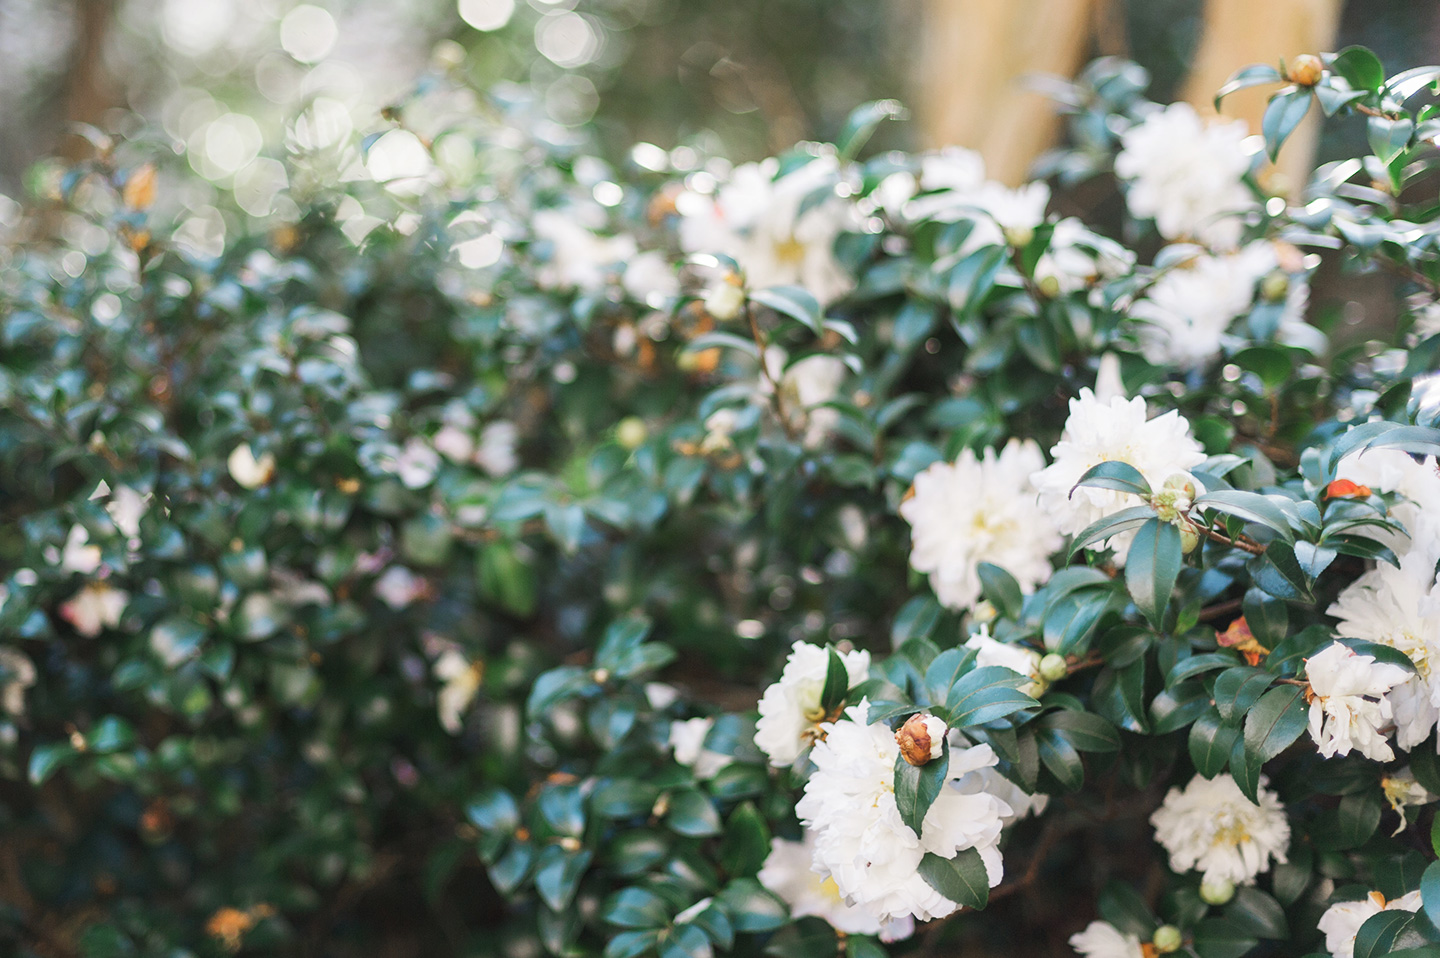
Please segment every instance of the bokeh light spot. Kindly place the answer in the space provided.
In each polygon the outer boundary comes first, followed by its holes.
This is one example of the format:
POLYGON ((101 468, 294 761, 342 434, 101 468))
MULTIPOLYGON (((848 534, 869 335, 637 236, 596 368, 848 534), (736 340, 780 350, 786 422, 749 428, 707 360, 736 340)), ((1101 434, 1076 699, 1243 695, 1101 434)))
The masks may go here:
POLYGON ((338 28, 334 19, 328 11, 310 4, 303 4, 296 7, 285 16, 280 25, 281 47, 296 60, 305 63, 314 63, 320 61, 332 51, 338 39, 338 28))
POLYGON ((515 9, 515 0, 458 0, 458 13, 466 23, 475 29, 483 31, 494 31, 503 27, 510 21, 515 9))

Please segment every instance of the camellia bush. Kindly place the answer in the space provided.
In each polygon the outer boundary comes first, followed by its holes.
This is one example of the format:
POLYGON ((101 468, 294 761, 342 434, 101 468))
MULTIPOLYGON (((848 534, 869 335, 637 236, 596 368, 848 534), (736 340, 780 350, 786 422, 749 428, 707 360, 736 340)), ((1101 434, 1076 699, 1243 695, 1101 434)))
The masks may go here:
POLYGON ((871 130, 902 112, 892 101, 859 108, 837 145, 809 144, 758 165, 643 144, 612 166, 509 88, 478 95, 433 76, 362 140, 318 100, 255 177, 214 190, 191 175, 162 139, 93 133, 91 161, 37 172, 34 202, 4 205, 0 274, 0 506, 0 944, 18 956, 395 955, 862 958, 950 953, 1121 956, 1440 955, 1440 864, 1432 842, 1440 713, 1440 267, 1434 67, 1390 76, 1364 48, 1242 72, 1231 85, 1277 84, 1261 133, 1145 100, 1142 70, 1105 59, 1059 93, 1070 115, 1070 141, 1028 186, 1004 188, 966 150, 861 156, 871 130), (1308 110, 1366 129, 1367 152, 1320 168, 1305 190, 1273 196, 1260 169, 1308 110))

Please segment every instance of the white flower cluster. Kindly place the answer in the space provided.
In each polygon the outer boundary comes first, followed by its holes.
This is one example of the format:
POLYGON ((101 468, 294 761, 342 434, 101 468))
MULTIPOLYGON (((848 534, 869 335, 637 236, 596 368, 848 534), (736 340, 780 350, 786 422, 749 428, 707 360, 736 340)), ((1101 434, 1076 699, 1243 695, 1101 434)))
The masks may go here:
MULTIPOLYGON (((922 921, 949 915, 959 907, 928 884, 917 870, 926 853, 949 859, 964 849, 975 849, 983 860, 991 887, 1000 883, 1004 868, 998 844, 1004 822, 1013 810, 997 797, 983 791, 966 794, 953 787, 944 787, 926 814, 919 836, 902 821, 895 795, 894 767, 899 751, 894 735, 884 723, 868 724, 868 702, 847 709, 843 719, 822 725, 824 736, 810 753, 815 766, 795 811, 815 836, 814 867, 833 881, 848 905, 863 907, 883 923, 910 915, 922 921)), ((947 782, 999 761, 988 745, 950 751, 947 782)))
POLYGON ((1150 816, 1159 842, 1169 854, 1172 869, 1178 872, 1200 870, 1206 882, 1231 882, 1235 884, 1253 884, 1256 876, 1268 870, 1271 862, 1286 863, 1291 829, 1283 805, 1262 779, 1257 794, 1259 804, 1251 803, 1228 773, 1210 779, 1197 775, 1184 789, 1170 788, 1161 806, 1150 816))
POLYGON ((1168 239, 1195 239, 1214 249, 1233 249, 1238 245, 1243 225, 1241 215, 1258 207, 1255 198, 1243 180, 1257 151, 1246 142, 1248 132, 1243 121, 1205 123, 1189 104, 1177 103, 1154 112, 1121 135, 1122 150, 1115 159, 1115 174, 1128 184, 1126 199, 1130 212, 1137 217, 1154 219, 1161 235, 1168 239))
POLYGON ((757 288, 779 285, 802 285, 823 304, 839 299, 853 287, 853 280, 834 257, 833 246, 840 233, 855 222, 854 208, 832 190, 840 169, 836 157, 824 154, 781 176, 777 160, 739 165, 713 195, 692 191, 683 192, 674 202, 680 217, 679 234, 681 246, 688 253, 718 253, 732 257, 744 272, 748 285, 757 288), (829 189, 831 195, 803 209, 812 196, 829 189))
MULTIPOLYGON (((1382 561, 1343 590, 1327 612, 1337 618, 1336 635, 1386 645, 1407 655, 1417 670, 1413 675, 1392 666, 1371 666, 1368 671, 1391 670, 1371 677, 1377 689, 1387 676, 1395 679, 1385 691, 1352 694, 1355 713, 1354 746, 1371 758, 1394 757, 1384 738, 1366 734, 1370 721, 1393 720, 1396 745, 1407 751, 1427 740, 1440 722, 1440 622, 1440 582, 1435 571, 1440 558, 1440 472, 1433 456, 1420 461, 1399 450, 1373 449, 1341 460, 1339 478, 1400 498, 1390 509, 1410 534, 1386 535, 1385 541, 1399 557, 1398 567, 1382 561), (1354 700, 1368 694, 1379 701, 1354 700)), ((1309 665, 1313 687, 1316 656, 1309 665)), ((1315 713, 1312 703, 1312 729, 1315 713)))
MULTIPOLYGON (((795 642, 779 680, 767 688, 760 701, 755 743, 768 757, 772 765, 782 767, 792 764, 817 738, 822 722, 827 719, 821 702, 829 661, 829 654, 825 648, 802 642, 795 642)), ((839 653, 849 678, 849 686, 853 687, 869 677, 870 654, 865 651, 839 653)))
POLYGON ((1382 730, 1393 717, 1392 705, 1385 695, 1406 679, 1408 673, 1399 666, 1377 662, 1373 656, 1358 654, 1339 642, 1306 659, 1306 672, 1312 695, 1309 714, 1309 731, 1324 757, 1347 754, 1353 749, 1376 761, 1390 761, 1395 757, 1382 730))
POLYGON ((1052 570, 1050 556, 1062 546, 1061 535, 1039 502, 1031 478, 1044 467, 1043 455, 1034 440, 1010 440, 998 454, 989 448, 979 457, 965 448, 954 463, 937 462, 914 477, 913 495, 899 506, 900 515, 912 525, 913 541, 910 563, 915 570, 929 574, 931 585, 942 605, 955 609, 968 609, 980 596, 979 564, 987 561, 1008 570, 1027 592, 1049 580, 1052 570))
POLYGON ((1284 297, 1276 323, 1276 339, 1315 352, 1324 348, 1324 335, 1304 322, 1309 286, 1303 274, 1290 275, 1283 270, 1275 243, 1260 240, 1232 253, 1214 254, 1199 251, 1185 263, 1166 271, 1132 308, 1129 315, 1140 322, 1137 333, 1142 352, 1150 363, 1189 369, 1199 368, 1219 354, 1227 342, 1239 343, 1245 340, 1228 336, 1233 322, 1253 309, 1258 289, 1272 277, 1279 283, 1274 295, 1284 297))
MULTIPOLYGON (((1088 389, 1082 389, 1078 398, 1070 400, 1070 413, 1058 444, 1051 450, 1052 464, 1032 476, 1042 511, 1051 516, 1063 534, 1075 535, 1098 520, 1139 503, 1133 495, 1115 490, 1075 486, 1088 470, 1104 461, 1120 461, 1135 467, 1155 490, 1171 475, 1187 473, 1206 459, 1203 450, 1192 434, 1189 424, 1175 409, 1151 419, 1144 398, 1127 399, 1119 395, 1101 399, 1088 389)), ((1109 540, 1121 558, 1132 536, 1126 533, 1109 540)))

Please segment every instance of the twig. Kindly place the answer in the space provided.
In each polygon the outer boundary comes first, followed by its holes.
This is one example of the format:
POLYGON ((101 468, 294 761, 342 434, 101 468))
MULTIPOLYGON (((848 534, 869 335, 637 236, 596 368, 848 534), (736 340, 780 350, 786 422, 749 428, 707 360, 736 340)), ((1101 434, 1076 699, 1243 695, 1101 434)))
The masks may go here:
POLYGON ((1200 533, 1213 541, 1241 549, 1253 555, 1262 555, 1265 551, 1265 547, 1242 535, 1234 539, 1216 531, 1207 526, 1196 524, 1195 527, 1200 533))

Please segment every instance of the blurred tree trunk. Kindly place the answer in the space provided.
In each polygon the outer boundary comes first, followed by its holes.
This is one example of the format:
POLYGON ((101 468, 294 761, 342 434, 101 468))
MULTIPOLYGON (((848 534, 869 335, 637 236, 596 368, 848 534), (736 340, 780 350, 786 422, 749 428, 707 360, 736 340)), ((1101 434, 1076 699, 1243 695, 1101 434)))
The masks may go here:
POLYGON ((990 176, 1013 185, 1022 182, 1030 165, 1055 139, 1058 118, 1052 103, 1044 94, 1026 89, 1023 78, 1034 73, 1073 77, 1090 51, 1090 21, 1098 0, 925 0, 919 108, 923 137, 929 147, 956 143, 980 151, 990 176))
MULTIPOLYGON (((78 0, 75 4, 76 34, 69 56, 65 110, 65 122, 99 125, 105 112, 117 103, 118 86, 108 77, 103 64, 104 47, 114 13, 114 4, 108 0, 78 0)), ((87 154, 90 148, 81 138, 69 136, 62 138, 58 148, 61 155, 74 159, 87 154)))
MULTIPOLYGON (((1185 86, 1185 97, 1202 115, 1215 116, 1213 94, 1240 68, 1255 63, 1277 64, 1282 57, 1287 61, 1299 54, 1329 51, 1335 40, 1343 3, 1338 0, 1207 0, 1203 34, 1185 86)), ((1273 172, 1280 178, 1269 185, 1286 194, 1297 190, 1305 183, 1312 166, 1320 125, 1318 111, 1313 111, 1286 141, 1273 172)), ((1221 103, 1222 116, 1244 118, 1252 132, 1259 132, 1266 102, 1274 87, 1255 87, 1230 95, 1221 103)))
MULTIPOLYGON (((1036 73, 1072 77, 1094 49, 1124 55, 1123 0, 925 0, 918 104, 923 138, 928 146, 956 144, 976 149, 984 156, 990 176, 1013 185, 1022 181, 1032 162, 1056 140, 1057 112, 1043 94, 1025 89, 1025 78, 1036 73)), ((1328 50, 1334 42, 1343 0, 1206 0, 1202 38, 1185 89, 1185 97, 1204 115, 1214 116, 1213 95, 1228 77, 1243 66, 1328 50)), ((1312 162, 1319 124, 1313 115, 1292 135, 1281 154, 1275 186, 1285 191, 1305 180, 1312 162)), ((1240 92, 1224 101, 1224 115, 1245 118, 1256 133, 1271 89, 1262 87, 1240 92)))

